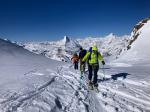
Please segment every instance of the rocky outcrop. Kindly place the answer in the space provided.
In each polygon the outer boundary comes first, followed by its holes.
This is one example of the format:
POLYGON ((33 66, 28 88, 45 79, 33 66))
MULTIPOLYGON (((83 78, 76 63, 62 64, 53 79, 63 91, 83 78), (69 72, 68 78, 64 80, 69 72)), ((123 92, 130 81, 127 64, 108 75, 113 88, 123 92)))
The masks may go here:
POLYGON ((130 49, 132 44, 139 36, 141 32, 139 31, 144 25, 145 24, 150 20, 150 18, 147 18, 141 21, 137 24, 135 25, 133 31, 131 35, 131 40, 129 42, 129 46, 128 44, 127 49, 130 49))

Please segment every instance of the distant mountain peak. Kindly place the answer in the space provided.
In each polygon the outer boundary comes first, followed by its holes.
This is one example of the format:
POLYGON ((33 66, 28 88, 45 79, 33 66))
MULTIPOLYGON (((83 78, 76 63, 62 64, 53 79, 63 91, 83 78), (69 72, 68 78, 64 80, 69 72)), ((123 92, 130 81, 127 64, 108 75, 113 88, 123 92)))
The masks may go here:
POLYGON ((70 38, 68 36, 64 36, 64 40, 63 38, 64 43, 66 43, 70 42, 70 38))
POLYGON ((114 33, 111 33, 106 36, 107 37, 116 37, 114 33))

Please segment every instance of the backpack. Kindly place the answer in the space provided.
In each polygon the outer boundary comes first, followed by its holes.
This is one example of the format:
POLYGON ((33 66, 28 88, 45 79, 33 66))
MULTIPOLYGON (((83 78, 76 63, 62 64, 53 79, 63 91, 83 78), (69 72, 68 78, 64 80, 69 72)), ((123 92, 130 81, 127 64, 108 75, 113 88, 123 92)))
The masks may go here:
MULTIPOLYGON (((90 54, 87 61, 89 64, 89 60, 91 60, 92 48, 91 46, 89 49, 90 54)), ((97 53, 97 59, 98 57, 98 51, 97 53)))
POLYGON ((85 56, 87 52, 84 48, 81 52, 80 50, 79 57, 81 59, 83 59, 84 55, 85 56))
POLYGON ((74 63, 79 61, 79 58, 77 54, 74 54, 72 58, 71 59, 73 62, 74 63))

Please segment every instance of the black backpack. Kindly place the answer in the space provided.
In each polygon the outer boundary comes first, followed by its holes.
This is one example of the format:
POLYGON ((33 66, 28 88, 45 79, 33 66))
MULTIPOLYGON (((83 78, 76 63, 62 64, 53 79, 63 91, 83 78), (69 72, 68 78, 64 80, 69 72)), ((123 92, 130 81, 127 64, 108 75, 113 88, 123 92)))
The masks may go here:
MULTIPOLYGON (((91 46, 89 50, 90 54, 87 61, 89 64, 89 60, 91 60, 92 48, 91 46)), ((97 51, 97 57, 98 59, 98 54, 99 54, 97 51)))
POLYGON ((79 57, 81 59, 83 59, 84 55, 85 56, 87 52, 84 48, 81 52, 80 50, 79 57))

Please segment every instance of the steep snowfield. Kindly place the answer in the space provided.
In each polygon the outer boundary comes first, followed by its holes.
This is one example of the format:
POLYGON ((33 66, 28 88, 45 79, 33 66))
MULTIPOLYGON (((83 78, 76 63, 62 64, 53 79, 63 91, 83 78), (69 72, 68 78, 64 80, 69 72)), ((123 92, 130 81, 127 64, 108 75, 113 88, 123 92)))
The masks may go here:
POLYGON ((144 24, 139 26, 143 26, 133 31, 131 37, 134 41, 133 43, 132 41, 131 48, 127 50, 125 54, 121 56, 118 60, 111 62, 105 71, 106 78, 104 81, 100 80, 101 84, 100 88, 104 95, 100 96, 99 99, 103 101, 107 110, 111 109, 110 108, 114 109, 114 112, 118 111, 125 112, 150 112, 150 97, 149 93, 150 93, 150 65, 150 55, 149 51, 150 45, 150 37, 149 39, 150 31, 150 20, 146 21, 148 22, 141 23, 141 22, 138 24, 144 24))
POLYGON ((149 38, 150 34, 150 20, 146 23, 140 23, 145 25, 139 29, 134 33, 133 32, 133 38, 135 38, 134 36, 137 35, 135 42, 133 42, 133 44, 131 46, 131 50, 130 50, 123 56, 121 56, 123 57, 119 59, 123 60, 122 59, 130 61, 134 61, 134 62, 136 61, 137 62, 141 61, 150 60, 150 51, 149 53, 150 49, 149 51, 150 45, 150 36, 149 38))
POLYGON ((95 96, 95 93, 90 93, 87 88, 85 80, 84 84, 84 88, 79 91, 80 79, 79 71, 74 71, 70 65, 65 63, 52 60, 39 55, 34 54, 28 51, 17 45, 5 40, 0 39, 0 66, 1 64, 0 71, 0 112, 89 112, 93 111, 96 112, 103 111, 101 106, 95 96))

